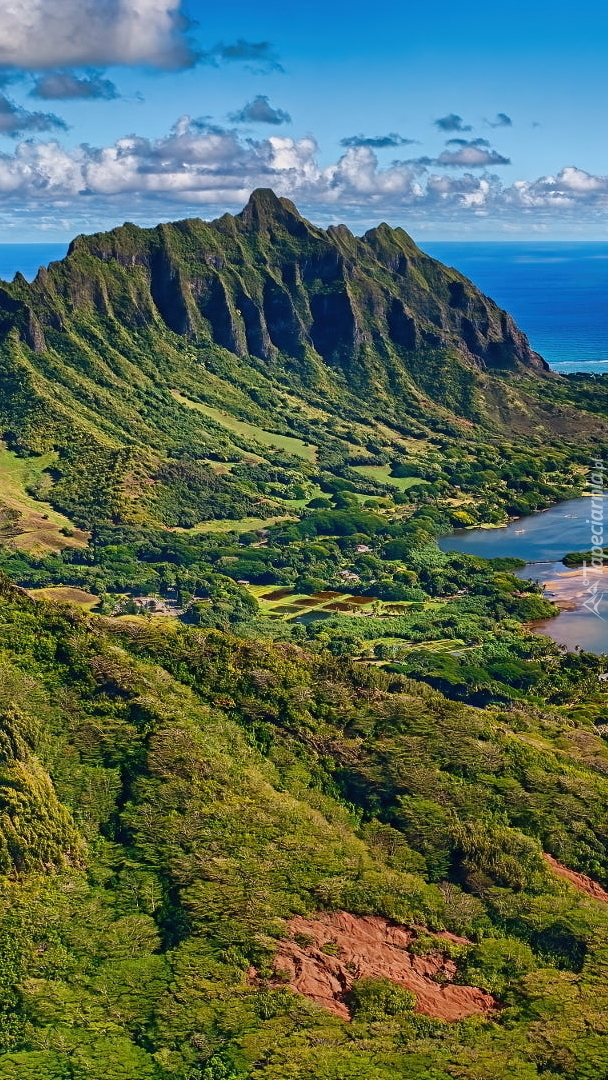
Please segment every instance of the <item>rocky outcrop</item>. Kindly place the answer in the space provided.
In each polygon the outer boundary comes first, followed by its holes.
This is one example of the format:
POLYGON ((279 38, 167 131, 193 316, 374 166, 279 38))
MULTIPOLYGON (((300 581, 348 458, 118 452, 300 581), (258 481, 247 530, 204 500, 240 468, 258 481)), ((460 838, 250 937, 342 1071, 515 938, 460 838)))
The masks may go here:
MULTIPOLYGON (((449 1021, 455 1021, 467 1016, 488 1014, 499 1007, 494 997, 477 988, 453 983, 458 967, 440 947, 424 955, 417 955, 413 947, 423 928, 407 928, 376 916, 357 916, 341 911, 309 918, 297 916, 289 922, 289 937, 282 940, 274 962, 280 981, 343 1019, 350 1019, 349 992, 355 980, 372 977, 389 979, 415 993, 417 1012, 449 1021)), ((466 945, 467 939, 443 932, 433 936, 448 943, 466 945)))
POLYGON ((31 307, 13 296, 6 289, 0 288, 0 334, 16 330, 20 338, 33 352, 42 353, 47 348, 43 330, 37 317, 31 307))

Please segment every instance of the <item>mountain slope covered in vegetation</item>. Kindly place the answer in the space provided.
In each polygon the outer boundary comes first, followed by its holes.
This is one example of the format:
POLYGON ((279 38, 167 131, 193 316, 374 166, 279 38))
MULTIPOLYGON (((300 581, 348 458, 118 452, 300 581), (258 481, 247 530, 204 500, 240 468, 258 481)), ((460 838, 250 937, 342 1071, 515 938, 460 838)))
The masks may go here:
POLYGON ((434 541, 455 526, 498 524, 583 492, 590 464, 608 443, 606 380, 562 379, 549 371, 511 320, 462 276, 426 257, 402 230, 380 226, 358 239, 342 226, 323 231, 303 220, 291 203, 259 190, 239 216, 78 237, 65 260, 0 288, 0 1078, 8 1080, 594 1080, 608 1073, 606 954, 608 878, 606 656, 566 652, 528 625, 557 614, 538 586, 513 575, 520 562, 442 552, 434 541))
POLYGON ((187 526, 211 518, 274 517, 256 473, 274 434, 289 460, 279 463, 299 484, 298 466, 303 460, 308 476, 356 465, 409 462, 429 437, 454 439, 473 448, 507 436, 521 442, 536 436, 570 446, 606 436, 605 422, 565 401, 562 387, 511 320, 465 278, 423 254, 403 230, 382 225, 357 239, 343 226, 322 230, 305 221, 289 201, 260 189, 241 214, 206 223, 192 219, 147 230, 126 224, 110 233, 76 238, 66 259, 40 271, 32 285, 19 276, 0 287, 0 431, 9 449, 21 454, 55 454, 40 480, 40 494, 82 528, 109 521, 187 526), (238 471, 217 466, 237 461, 238 471))
POLYGON ((287 645, 246 641, 214 631, 196 631, 163 623, 117 623, 34 602, 2 581, 1 619, 3 692, 1 805, 2 975, 0 1076, 20 1080, 295 1078, 307 1080, 498 1078, 596 1077, 607 1068, 605 949, 608 908, 562 881, 543 858, 543 850, 608 882, 608 856, 604 820, 608 752, 589 722, 574 720, 558 710, 483 711, 452 702, 406 678, 287 645), (343 1020, 295 993, 283 981, 284 963, 273 958, 289 946, 309 952, 312 940, 297 927, 340 910, 415 927, 409 963, 421 956, 450 980, 477 987, 499 1004, 492 1012, 451 1022, 416 1012, 416 999, 387 978, 356 978, 342 1000, 351 1018, 343 1020))

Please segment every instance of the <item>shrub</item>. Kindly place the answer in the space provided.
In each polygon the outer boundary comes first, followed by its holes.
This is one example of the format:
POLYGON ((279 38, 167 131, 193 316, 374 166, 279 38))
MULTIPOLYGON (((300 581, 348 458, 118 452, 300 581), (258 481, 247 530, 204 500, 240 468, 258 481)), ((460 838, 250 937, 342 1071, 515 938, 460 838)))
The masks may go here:
POLYGON ((355 982, 350 990, 349 1003, 354 1015, 358 1018, 370 1021, 379 1020, 411 1013, 416 1004, 416 997, 412 992, 397 984, 382 978, 363 978, 355 982))

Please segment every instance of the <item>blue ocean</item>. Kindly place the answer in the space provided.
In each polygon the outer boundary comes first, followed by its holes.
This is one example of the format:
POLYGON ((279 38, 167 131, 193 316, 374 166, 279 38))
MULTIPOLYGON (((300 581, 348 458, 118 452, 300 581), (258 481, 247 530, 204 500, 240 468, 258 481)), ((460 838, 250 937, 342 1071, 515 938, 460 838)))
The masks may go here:
MULTIPOLYGON (((468 276, 487 295, 512 314, 518 324, 527 334, 533 347, 560 373, 579 371, 608 373, 608 242, 465 242, 422 242, 425 251, 468 276)), ((0 279, 10 280, 18 270, 30 281, 40 267, 65 256, 68 244, 42 243, 38 244, 0 244, 0 279)))
POLYGON ((428 242, 420 244, 425 251, 468 276, 484 292, 510 313, 528 336, 533 348, 542 355, 553 368, 562 373, 577 371, 608 373, 608 242, 528 242, 428 242))
POLYGON ((0 280, 11 281, 17 272, 21 272, 27 280, 33 280, 41 266, 47 266, 50 262, 62 259, 67 253, 68 243, 43 243, 31 244, 0 244, 0 280))

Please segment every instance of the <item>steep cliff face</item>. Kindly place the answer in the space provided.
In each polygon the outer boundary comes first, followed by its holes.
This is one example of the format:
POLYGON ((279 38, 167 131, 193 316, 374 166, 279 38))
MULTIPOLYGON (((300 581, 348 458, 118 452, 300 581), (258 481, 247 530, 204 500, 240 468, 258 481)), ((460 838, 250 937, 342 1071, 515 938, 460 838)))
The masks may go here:
MULTIPOLYGON (((580 415, 573 409, 556 410, 542 401, 542 387, 557 380, 508 316, 461 275, 425 255, 404 231, 382 224, 357 238, 343 225, 322 230, 304 219, 293 204, 264 189, 253 193, 244 211, 209 222, 191 219, 144 230, 128 223, 110 232, 75 238, 65 259, 41 270, 32 284, 18 274, 12 283, 0 283, 0 439, 17 452, 60 451, 62 473, 53 490, 63 512, 87 501, 85 522, 93 520, 102 487, 113 517, 132 514, 132 474, 146 476, 148 502, 161 486, 159 468, 169 458, 232 461, 240 457, 218 419, 178 404, 175 392, 196 403, 233 410, 233 415, 266 429, 318 441, 311 420, 321 408, 327 420, 323 468, 335 468, 353 455, 344 424, 363 424, 364 430, 350 432, 357 446, 374 445, 377 424, 390 424, 395 434, 460 436, 473 427, 511 435, 581 431, 580 415)), ((238 502, 250 514, 257 493, 245 484, 238 502)), ((226 487, 237 484, 236 476, 227 475, 226 487)))
POLYGON ((34 352, 39 353, 44 352, 46 347, 45 337, 39 322, 31 307, 13 296, 10 292, 0 287, 0 335, 5 335, 13 332, 34 352))
MULTIPOLYGON (((227 215, 211 223, 189 220, 142 231, 128 224, 108 234, 77 238, 66 260, 42 273, 30 288, 22 282, 7 288, 24 303, 26 292, 34 310, 42 308, 41 321, 57 326, 57 307, 73 312, 90 307, 103 317, 114 316, 130 327, 159 322, 174 333, 198 341, 208 341, 239 356, 266 362, 280 358, 301 359, 308 353, 364 385, 383 381, 385 364, 398 364, 405 379, 413 376, 425 351, 448 351, 467 366, 480 370, 544 372, 548 368, 510 318, 459 274, 423 254, 403 230, 381 225, 358 239, 344 226, 321 230, 302 218, 292 203, 266 190, 255 191, 244 211, 235 217, 227 215)), ((43 337, 29 334, 38 350, 43 337)))

